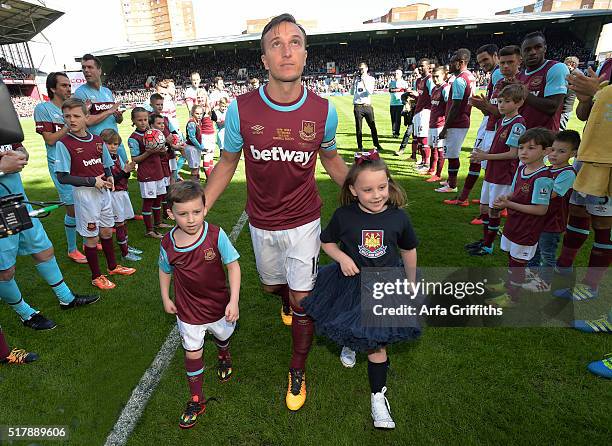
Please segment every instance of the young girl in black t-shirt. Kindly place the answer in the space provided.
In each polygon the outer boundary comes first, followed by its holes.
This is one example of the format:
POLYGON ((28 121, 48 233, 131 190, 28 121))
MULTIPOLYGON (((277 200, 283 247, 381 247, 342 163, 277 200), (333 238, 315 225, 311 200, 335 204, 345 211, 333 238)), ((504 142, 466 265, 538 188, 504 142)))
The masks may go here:
POLYGON ((331 220, 320 236, 323 250, 336 262, 320 269, 314 290, 304 301, 303 306, 308 314, 314 319, 317 332, 328 337, 340 345, 355 351, 365 351, 368 355, 368 374, 371 390, 372 415, 375 427, 391 429, 396 427, 389 412, 389 405, 385 396, 387 371, 389 364, 385 345, 417 338, 420 334, 419 327, 365 327, 361 320, 361 290, 360 269, 364 267, 397 267, 403 264, 408 281, 415 281, 417 257, 416 250, 418 242, 408 216, 402 208, 406 202, 405 192, 391 177, 387 166, 376 151, 356 153, 355 161, 348 174, 341 192, 341 207, 334 212, 331 220))

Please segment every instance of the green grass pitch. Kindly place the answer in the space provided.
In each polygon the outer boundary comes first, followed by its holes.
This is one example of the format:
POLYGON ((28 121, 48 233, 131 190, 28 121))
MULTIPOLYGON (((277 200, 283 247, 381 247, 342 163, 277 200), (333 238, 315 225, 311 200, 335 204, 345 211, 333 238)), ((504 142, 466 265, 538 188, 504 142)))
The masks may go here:
MULTIPOLYGON (((372 428, 365 356, 359 356, 355 369, 344 369, 338 361, 339 348, 322 338, 316 338, 307 365, 308 400, 298 413, 290 413, 284 405, 291 340, 290 329, 280 323, 278 300, 260 291, 248 230, 243 230, 236 242, 243 276, 240 309, 240 329, 231 341, 236 377, 222 386, 213 372, 217 354, 210 342, 205 349, 206 369, 204 389, 207 397, 216 397, 194 429, 181 432, 176 422, 188 398, 182 353, 177 351, 130 439, 129 445, 178 444, 294 445, 309 444, 537 444, 608 444, 612 422, 610 383, 588 374, 585 365, 612 351, 612 336, 586 335, 569 329, 427 328, 418 342, 390 347, 392 366, 388 381, 388 395, 397 428, 391 432, 378 432, 372 428)), ((146 251, 135 276, 116 278, 117 288, 102 293, 103 299, 91 307, 63 313, 48 286, 38 277, 31 258, 18 258, 16 278, 26 301, 59 324, 56 330, 38 333, 24 327, 8 305, 0 304, 0 320, 11 344, 38 352, 42 358, 35 364, 19 367, 0 367, 0 425, 68 425, 73 445, 102 444, 135 386, 174 324, 173 318, 162 311, 157 275, 158 243, 145 237, 142 221, 129 222, 130 244, 146 251)), ((462 245, 479 237, 481 228, 468 225, 478 207, 450 208, 441 204, 442 196, 413 172, 409 163, 392 155, 400 141, 391 138, 387 96, 374 97, 378 130, 392 174, 407 190, 410 202, 408 209, 421 243, 418 249, 419 266, 506 266, 506 255, 498 250, 493 257, 471 258, 465 254, 462 245)), ((54 200, 58 198, 48 174, 42 138, 34 132, 33 120, 22 120, 31 161, 22 174, 29 199, 54 200)), ((67 261, 61 209, 42 222, 52 240, 67 283, 78 293, 93 292, 87 266, 67 261)), ((244 166, 240 165, 234 179, 207 218, 229 232, 243 211, 245 199, 244 166)), ((333 98, 339 113, 338 145, 341 155, 349 162, 356 147, 351 97, 333 98)), ((339 189, 318 166, 317 181, 324 203, 322 218, 325 225, 336 207, 339 189)), ((476 109, 462 156, 461 185, 468 169, 467 157, 482 115, 476 109)), ((132 178, 130 189, 135 210, 141 207, 136 181, 132 178)), ((125 141, 131 131, 128 115, 120 129, 125 141)), ((578 258, 578 265, 586 265, 590 240, 578 258)), ((569 127, 580 130, 583 125, 573 117, 569 127)), ((187 121, 184 106, 178 111, 182 125, 187 121)))

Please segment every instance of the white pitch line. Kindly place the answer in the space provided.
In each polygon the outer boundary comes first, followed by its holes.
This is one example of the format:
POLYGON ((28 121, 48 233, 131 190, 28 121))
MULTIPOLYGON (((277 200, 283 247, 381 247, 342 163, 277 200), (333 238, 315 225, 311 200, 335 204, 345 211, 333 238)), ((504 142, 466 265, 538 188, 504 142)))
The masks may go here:
MULTIPOLYGON (((129 437, 141 416, 147 404, 149 399, 157 387, 175 352, 180 343, 180 339, 177 326, 175 325, 167 337, 153 361, 146 371, 133 391, 130 398, 126 404, 112 430, 106 439, 105 446, 122 446, 126 444, 129 437)), ((230 241, 234 244, 248 219, 247 213, 244 210, 234 226, 229 236, 230 241)))

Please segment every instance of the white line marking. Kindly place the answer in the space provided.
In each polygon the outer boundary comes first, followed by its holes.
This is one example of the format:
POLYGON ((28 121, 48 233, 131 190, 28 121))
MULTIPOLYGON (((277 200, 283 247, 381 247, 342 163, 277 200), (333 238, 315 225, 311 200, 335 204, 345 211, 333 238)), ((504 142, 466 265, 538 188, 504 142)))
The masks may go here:
MULTIPOLYGON (((133 391, 128 401, 122 411, 112 430, 106 439, 105 446, 122 446, 126 444, 129 437, 145 409, 149 399, 157 387, 162 376, 169 364, 180 343, 180 338, 176 324, 167 337, 153 361, 146 371, 133 391)), ((234 226, 229 236, 230 241, 234 244, 249 218, 244 210, 234 226)))

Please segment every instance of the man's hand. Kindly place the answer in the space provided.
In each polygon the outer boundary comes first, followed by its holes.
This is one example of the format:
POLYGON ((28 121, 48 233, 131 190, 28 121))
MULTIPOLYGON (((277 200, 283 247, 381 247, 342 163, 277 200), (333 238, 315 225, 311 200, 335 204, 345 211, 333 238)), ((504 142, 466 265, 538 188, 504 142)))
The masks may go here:
POLYGON ((586 76, 582 73, 578 71, 573 74, 568 75, 566 78, 568 82, 568 88, 576 93, 576 96, 580 102, 585 102, 590 100, 598 91, 601 83, 605 80, 605 76, 598 77, 595 71, 590 66, 588 69, 588 76, 586 76))
POLYGON ((109 182, 104 179, 104 175, 103 174, 96 177, 95 178, 95 187, 100 190, 107 189, 109 185, 109 182))
POLYGON ((0 159, 0 170, 6 174, 18 172, 22 170, 24 166, 28 163, 26 155, 24 153, 17 151, 11 150, 4 153, 0 159))

